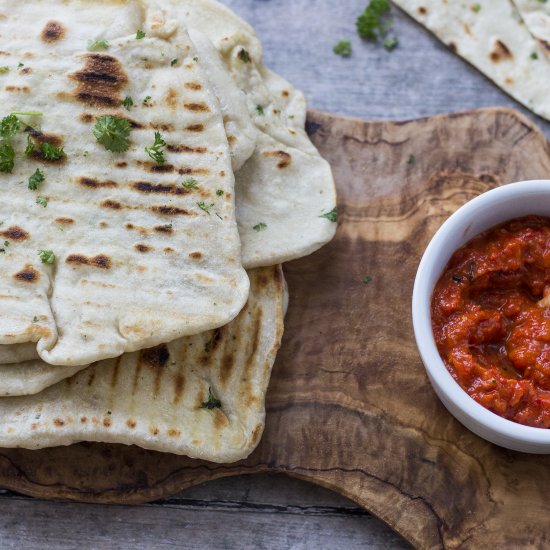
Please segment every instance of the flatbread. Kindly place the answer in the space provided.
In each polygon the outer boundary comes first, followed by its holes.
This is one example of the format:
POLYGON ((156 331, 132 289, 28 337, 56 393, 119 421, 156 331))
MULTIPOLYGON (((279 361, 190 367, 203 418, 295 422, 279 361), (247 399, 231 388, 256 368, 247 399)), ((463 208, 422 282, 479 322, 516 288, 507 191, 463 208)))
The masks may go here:
MULTIPOLYGON (((394 0, 394 3, 432 32, 455 52, 469 62, 519 102, 545 119, 550 120, 550 97, 547 91, 550 81, 550 59, 546 56, 544 47, 531 33, 529 29, 524 23, 516 7, 538 4, 544 6, 539 2, 522 2, 518 0, 515 5, 511 0, 482 0, 478 2, 444 2, 440 0, 394 0)), ((524 11, 525 19, 529 22, 528 12, 524 11)))
POLYGON ((532 35, 541 42, 547 55, 550 55, 550 5, 546 2, 541 2, 541 0, 512 0, 527 28, 532 35))
MULTIPOLYGON (((322 216, 336 208, 336 193, 330 165, 320 156, 305 132, 306 102, 303 95, 282 78, 265 68, 262 62, 262 47, 252 27, 218 2, 211 0, 163 0, 164 9, 169 12, 173 9, 191 30, 197 29, 211 41, 220 54, 236 86, 241 92, 240 100, 245 101, 248 112, 258 131, 256 148, 250 158, 236 174, 237 219, 242 246, 242 263, 247 268, 270 265, 293 260, 310 254, 331 240, 336 232, 336 223, 322 216), (250 56, 250 62, 243 62, 241 57, 243 49, 250 56)), ((240 97, 233 92, 226 97, 233 97, 235 101, 224 104, 223 95, 218 95, 225 117, 234 109, 240 97)), ((234 119, 243 120, 241 115, 234 119)), ((231 87, 226 84, 223 89, 231 87)))
POLYGON ((183 338, 169 344, 100 362, 34 396, 0 398, 0 447, 20 447, 32 449, 70 444, 80 441, 93 441, 134 444, 148 449, 186 455, 215 462, 230 462, 245 458, 256 447, 263 431, 265 415, 265 394, 283 330, 284 281, 280 265, 250 272, 251 290, 247 305, 233 322, 217 330, 183 338))
POLYGON ((33 126, 40 125, 41 133, 34 131, 36 146, 45 139, 63 145, 67 156, 59 161, 45 161, 37 151, 28 158, 22 154, 26 141, 23 131, 13 141, 19 154, 12 174, 1 174, 0 200, 0 237, 8 241, 0 272, 3 306, 0 321, 0 344, 21 344, 35 340, 40 358, 54 365, 80 365, 220 326, 234 318, 247 300, 248 280, 240 262, 240 245, 235 218, 234 181, 221 113, 184 26, 160 13, 156 6, 130 0, 38 0, 31 3, 7 0, 1 5, 0 36, 17 37, 1 45, 11 69, 1 77, 0 97, 4 115, 14 111, 42 111, 42 117, 26 117, 33 126), (114 114, 132 119, 131 149, 125 154, 112 154, 96 141, 91 131, 97 115, 114 114), (159 167, 143 150, 152 144, 156 128, 167 141, 166 163, 159 167), (39 167, 46 177, 38 192, 27 190, 26 179, 39 167), (87 39, 108 39, 108 51, 86 52, 87 39), (39 261, 38 250, 53 250, 57 261, 52 265, 39 261), (135 106, 128 113, 120 104, 125 95, 133 97, 135 106), (192 176, 198 183, 198 189, 185 189, 180 182, 192 176), (34 203, 37 194, 50 200, 46 208, 34 203), (142 29, 147 37, 137 40, 136 31, 142 29))

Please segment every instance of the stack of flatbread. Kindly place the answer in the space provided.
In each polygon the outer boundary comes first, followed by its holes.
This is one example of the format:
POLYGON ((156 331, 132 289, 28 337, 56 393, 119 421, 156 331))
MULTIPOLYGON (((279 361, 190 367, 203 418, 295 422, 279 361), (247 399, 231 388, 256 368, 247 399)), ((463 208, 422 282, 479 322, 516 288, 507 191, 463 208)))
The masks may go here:
POLYGON ((484 0, 476 1, 418 0, 392 0, 396 4, 431 31, 453 51, 468 61, 519 102, 543 118, 550 120, 550 96, 547 92, 547 85, 550 81, 550 3, 545 0, 484 0))
POLYGON ((83 441, 117 442, 219 462, 244 459, 258 443, 264 426, 266 388, 282 335, 287 298, 281 263, 312 253, 332 238, 336 227, 336 199, 331 171, 304 132, 306 109, 303 95, 262 65, 262 48, 252 28, 215 0, 4 0, 0 8, 0 181, 0 446, 34 449, 83 441))

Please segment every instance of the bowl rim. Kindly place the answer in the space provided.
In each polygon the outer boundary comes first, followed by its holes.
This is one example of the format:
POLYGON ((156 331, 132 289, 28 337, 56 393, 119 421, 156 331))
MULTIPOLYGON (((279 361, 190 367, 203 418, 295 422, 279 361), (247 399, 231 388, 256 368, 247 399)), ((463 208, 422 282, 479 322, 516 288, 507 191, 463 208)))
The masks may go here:
MULTIPOLYGON (((441 392, 472 421, 483 426, 503 439, 520 441, 529 444, 550 444, 550 429, 541 428, 523 425, 504 418, 490 411, 470 397, 454 379, 446 367, 437 350, 431 322, 431 299, 433 291, 432 285, 428 285, 428 281, 437 265, 437 258, 449 248, 444 245, 456 231, 463 233, 464 220, 473 210, 510 201, 518 196, 545 194, 550 196, 550 180, 526 180, 500 186, 479 195, 456 210, 441 226, 432 238, 423 255, 418 268, 414 283, 412 298, 412 314, 415 339, 421 358, 431 382, 437 393, 441 392)), ((455 248, 446 255, 445 266, 456 249, 455 248)), ((502 219, 502 223, 515 218, 502 219)), ((438 272, 436 282, 442 274, 438 272)), ((473 237, 468 237, 467 242, 473 237)))

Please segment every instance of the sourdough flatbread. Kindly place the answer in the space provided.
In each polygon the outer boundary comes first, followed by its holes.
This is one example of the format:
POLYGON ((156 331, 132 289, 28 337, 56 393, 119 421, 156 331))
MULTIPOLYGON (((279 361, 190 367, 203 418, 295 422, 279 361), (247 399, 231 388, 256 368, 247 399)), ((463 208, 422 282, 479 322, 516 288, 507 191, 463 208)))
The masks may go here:
POLYGON ((220 326, 234 318, 246 301, 249 283, 240 263, 240 246, 234 213, 234 180, 221 113, 184 26, 177 19, 165 17, 154 4, 115 0, 38 0, 31 3, 6 0, 1 5, 0 36, 15 37, 0 44, 11 70, 1 75, 0 100, 4 114, 16 111, 41 111, 44 116, 22 117, 33 126, 13 139, 18 154, 13 174, 1 174, 0 199, 0 236, 9 242, 0 272, 3 306, 0 318, 0 344, 22 344, 36 341, 40 357, 51 364, 80 365, 220 326), (112 154, 97 142, 91 131, 97 116, 108 114, 129 118, 133 126, 130 148, 125 154, 112 154), (164 136, 166 162, 158 166, 143 149, 152 144, 155 130, 164 136), (43 141, 63 146, 67 157, 47 162, 38 148, 43 141), (25 182, 38 167, 46 177, 38 192, 29 191, 25 182), (109 50, 87 51, 87 40, 108 40, 109 50), (29 158, 22 154, 27 134, 32 136, 37 149, 29 158), (53 250, 57 259, 53 265, 40 262, 39 250, 53 250), (120 105, 125 96, 134 97, 134 107, 128 112, 120 105), (199 184, 190 190, 180 184, 190 177, 199 184), (38 195, 49 200, 46 208, 34 202, 38 195), (135 31, 144 30, 146 37, 138 41, 135 31))
POLYGON ((33 396, 0 398, 0 447, 22 447, 32 449, 70 444, 80 441, 95 441, 134 444, 148 449, 186 455, 215 462, 231 462, 244 458, 255 448, 263 432, 265 414, 264 403, 272 366, 280 343, 283 327, 284 282, 280 266, 250 271, 251 291, 246 306, 235 320, 219 329, 101 362, 33 396))
POLYGON ((468 61, 515 99, 545 119, 550 120, 550 96, 547 92, 550 81, 550 60, 545 54, 545 48, 531 33, 528 27, 524 23, 516 7, 524 7, 525 21, 529 22, 527 7, 536 4, 545 5, 539 2, 513 2, 509 0, 482 0, 478 2, 445 2, 441 0, 393 0, 399 6, 433 33, 456 53, 468 61))
MULTIPOLYGON (((307 110, 304 96, 287 82, 263 66, 261 45, 252 27, 218 2, 211 0, 162 0, 167 12, 173 9, 191 30, 197 29, 211 41, 222 57, 258 131, 256 147, 251 157, 236 174, 237 219, 242 245, 242 261, 246 268, 271 265, 292 260, 310 254, 332 239, 337 225, 322 216, 336 208, 336 194, 330 166, 319 154, 304 130, 307 110)), ((225 115, 233 109, 240 97, 233 93, 234 102, 224 104, 223 99, 218 95, 225 115)))

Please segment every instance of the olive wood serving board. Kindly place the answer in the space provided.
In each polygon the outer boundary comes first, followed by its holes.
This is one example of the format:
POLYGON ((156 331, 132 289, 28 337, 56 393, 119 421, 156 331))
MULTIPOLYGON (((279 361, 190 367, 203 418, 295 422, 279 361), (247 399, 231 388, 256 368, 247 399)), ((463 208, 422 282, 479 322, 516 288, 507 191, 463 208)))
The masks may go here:
POLYGON ((522 115, 507 109, 487 109, 405 122, 364 122, 311 111, 307 127, 314 141, 333 167, 339 194, 339 226, 335 240, 316 254, 285 266, 291 296, 285 333, 268 392, 266 430, 258 448, 247 460, 231 465, 221 465, 119 445, 83 444, 37 451, 0 449, 0 486, 30 495, 89 502, 134 503, 161 498, 191 486, 224 476, 269 472, 295 476, 338 491, 368 509, 419 548, 539 548, 550 543, 550 457, 520 454, 490 444, 465 429, 445 410, 431 389, 414 342, 410 306, 413 281, 420 256, 439 225, 462 204, 487 189, 512 181, 550 177, 550 145, 540 131, 522 115))

